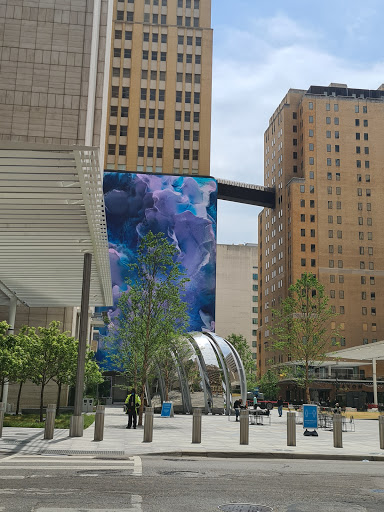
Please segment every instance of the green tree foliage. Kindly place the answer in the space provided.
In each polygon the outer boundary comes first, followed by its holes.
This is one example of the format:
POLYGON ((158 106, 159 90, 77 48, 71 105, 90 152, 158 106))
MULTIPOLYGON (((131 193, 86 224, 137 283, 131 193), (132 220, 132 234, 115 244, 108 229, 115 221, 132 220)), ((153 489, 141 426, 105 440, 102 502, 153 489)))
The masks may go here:
POLYGON ((95 389, 98 384, 102 384, 104 382, 104 378, 100 369, 96 361, 94 352, 89 350, 86 354, 84 382, 86 390, 93 390, 93 394, 95 394, 95 389))
POLYGON ((32 376, 34 366, 34 362, 30 348, 30 336, 34 334, 34 330, 27 326, 22 326, 16 338, 17 341, 14 348, 14 356, 15 362, 12 374, 9 379, 13 382, 17 382, 19 385, 16 408, 16 414, 19 414, 21 394, 24 383, 32 376))
POLYGON ((77 362, 73 358, 74 347, 78 343, 66 332, 62 332, 60 328, 60 322, 52 321, 47 328, 43 327, 38 327, 37 332, 34 328, 30 328, 29 333, 29 340, 31 355, 34 362, 32 372, 30 379, 33 383, 41 387, 40 396, 40 421, 44 420, 43 419, 44 391, 46 386, 52 379, 61 384, 70 379, 75 372, 77 362))
POLYGON ((226 338, 234 347, 237 351, 243 363, 247 381, 247 389, 253 389, 256 385, 257 381, 256 376, 256 365, 252 357, 252 353, 247 341, 244 336, 240 334, 236 334, 232 333, 226 338))
POLYGON ((279 392, 279 388, 278 384, 279 380, 277 373, 272 369, 268 369, 260 379, 258 383, 260 390, 264 395, 265 399, 273 400, 277 399, 279 392))
POLYGON ((109 336, 112 353, 110 357, 116 368, 120 369, 127 377, 128 381, 132 383, 141 397, 141 403, 139 419, 139 425, 142 424, 145 388, 148 378, 161 357, 161 353, 185 332, 187 324, 187 307, 182 297, 187 279, 176 260, 177 250, 165 237, 162 233, 156 234, 149 232, 142 240, 139 246, 136 263, 129 265, 130 276, 127 280, 128 290, 121 295, 118 304, 120 311, 118 323, 111 331, 109 336))
POLYGON ((330 320, 335 316, 328 304, 329 300, 325 294, 324 288, 312 274, 306 272, 296 283, 289 288, 289 295, 282 303, 280 310, 273 310, 274 323, 272 330, 274 338, 274 348, 282 351, 290 356, 291 360, 300 363, 303 369, 302 375, 296 378, 297 384, 305 389, 306 401, 310 402, 310 393, 309 389, 311 378, 309 369, 317 361, 323 361, 329 346, 330 337, 338 333, 330 328, 330 320))

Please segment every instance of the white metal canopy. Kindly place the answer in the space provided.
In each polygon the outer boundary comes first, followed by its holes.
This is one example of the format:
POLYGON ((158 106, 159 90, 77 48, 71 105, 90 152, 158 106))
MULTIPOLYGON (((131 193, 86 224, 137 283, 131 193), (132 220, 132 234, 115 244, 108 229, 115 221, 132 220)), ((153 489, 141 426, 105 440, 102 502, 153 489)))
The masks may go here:
POLYGON ((351 360, 356 360, 360 361, 376 359, 384 359, 384 341, 380 341, 375 343, 344 349, 328 353, 327 357, 339 358, 351 360))
POLYGON ((351 360, 357 360, 361 361, 370 360, 372 361, 372 374, 373 382, 374 404, 378 404, 377 376, 376 373, 376 360, 380 359, 384 359, 384 341, 380 341, 372 344, 354 347, 333 352, 327 354, 328 357, 339 358, 351 360))
POLYGON ((93 254, 91 279, 90 306, 106 306, 113 305, 106 221, 102 185, 102 174, 99 163, 98 148, 73 146, 60 146, 2 142, 0 148, 0 303, 9 303, 10 293, 15 295, 17 299, 31 307, 52 307, 75 306, 81 304, 83 261, 84 253, 89 252, 93 254))

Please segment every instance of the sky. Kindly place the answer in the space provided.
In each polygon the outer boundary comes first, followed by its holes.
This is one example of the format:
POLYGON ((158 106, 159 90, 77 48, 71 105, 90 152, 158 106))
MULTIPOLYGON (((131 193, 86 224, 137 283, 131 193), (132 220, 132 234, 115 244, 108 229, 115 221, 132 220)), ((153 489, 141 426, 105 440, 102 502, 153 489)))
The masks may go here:
MULTIPOLYGON (((363 3, 353 0, 347 2, 324 0, 317 3, 300 0, 276 0, 269 2, 258 0, 212 0, 212 25, 214 32, 213 67, 211 176, 263 185, 263 135, 268 125, 269 119, 289 88, 307 89, 312 85, 328 85, 332 82, 345 83, 354 88, 377 89, 384 81, 384 54, 382 50, 382 35, 383 5, 381 0, 367 0, 363 3)), ((218 243, 232 244, 257 243, 257 218, 260 208, 223 201, 218 202, 218 243)))

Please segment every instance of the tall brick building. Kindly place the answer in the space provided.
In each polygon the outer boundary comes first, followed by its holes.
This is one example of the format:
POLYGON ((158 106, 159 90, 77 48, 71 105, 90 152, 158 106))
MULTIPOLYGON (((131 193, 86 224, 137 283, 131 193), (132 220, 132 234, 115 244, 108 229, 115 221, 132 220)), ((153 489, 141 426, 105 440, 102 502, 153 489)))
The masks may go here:
POLYGON ((105 160, 105 168, 131 171, 210 175, 210 146, 212 67, 211 0, 114 0, 110 93, 109 101, 107 154, 105 160))
POLYGON ((332 84, 328 87, 312 86, 307 90, 290 89, 272 116, 264 137, 264 184, 277 187, 276 209, 264 209, 259 216, 259 297, 258 366, 263 373, 271 360, 275 364, 286 361, 286 356, 273 350, 271 342, 272 308, 278 309, 290 286, 305 272, 312 272, 325 287, 332 309, 338 314, 333 324, 341 326, 339 336, 331 340, 331 344, 346 348, 375 342, 384 338, 384 325, 380 322, 384 309, 384 298, 380 291, 384 283, 384 243, 381 234, 381 220, 384 214, 383 189, 383 172, 384 150, 381 137, 384 132, 384 87, 374 90, 352 89, 343 84, 332 84))

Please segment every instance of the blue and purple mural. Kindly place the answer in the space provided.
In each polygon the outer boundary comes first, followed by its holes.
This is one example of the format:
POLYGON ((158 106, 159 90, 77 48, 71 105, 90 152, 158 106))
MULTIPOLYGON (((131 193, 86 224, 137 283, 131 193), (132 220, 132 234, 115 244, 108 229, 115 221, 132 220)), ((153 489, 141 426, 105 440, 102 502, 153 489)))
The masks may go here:
MULTIPOLYGON (((104 178, 104 187, 114 304, 116 305, 121 294, 127 287, 125 280, 128 274, 127 265, 135 261, 138 243, 149 231, 164 233, 177 248, 179 252, 178 260, 190 280, 186 287, 186 298, 190 320, 189 331, 214 330, 215 310, 217 189, 217 182, 212 178, 183 176, 153 175, 118 172, 106 172, 104 178)), ((102 336, 107 334, 106 329, 101 329, 99 347, 97 358, 101 361, 105 356, 102 336)), ((119 313, 112 308, 107 312, 111 320, 119 313)))

